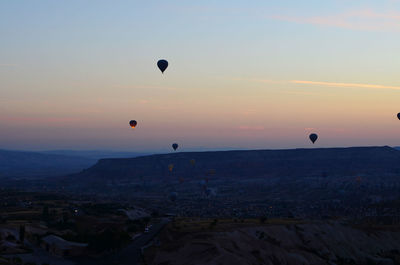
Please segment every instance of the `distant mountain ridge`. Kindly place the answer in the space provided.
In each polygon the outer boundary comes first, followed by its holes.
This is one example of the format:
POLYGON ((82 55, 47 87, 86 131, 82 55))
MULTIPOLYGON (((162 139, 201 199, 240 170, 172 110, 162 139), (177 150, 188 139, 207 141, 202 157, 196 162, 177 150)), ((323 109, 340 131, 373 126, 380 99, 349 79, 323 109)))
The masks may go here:
POLYGON ((100 150, 51 150, 47 151, 41 151, 38 153, 47 154, 57 155, 76 156, 83 157, 91 159, 96 159, 96 160, 100 159, 109 158, 130 158, 152 154, 153 153, 135 152, 120 151, 100 150))
POLYGON ((40 177, 57 176, 74 173, 78 172, 95 164, 97 160, 83 157, 62 155, 46 154, 35 152, 16 151, 6 150, 0 150, 0 177, 40 177))
POLYGON ((391 175, 400 174, 400 150, 385 146, 383 147, 360 147, 338 148, 302 149, 274 150, 223 151, 207 152, 174 153, 146 156, 127 159, 101 159, 92 167, 70 177, 101 179, 125 179, 146 177, 150 178, 171 177, 186 177, 198 175, 214 174, 219 177, 252 177, 275 176, 309 176, 325 174, 330 175, 353 175, 357 174, 378 175, 387 174, 391 175), (167 167, 172 164, 174 169, 170 173, 167 167), (191 158, 197 161, 193 167, 190 162, 191 158))

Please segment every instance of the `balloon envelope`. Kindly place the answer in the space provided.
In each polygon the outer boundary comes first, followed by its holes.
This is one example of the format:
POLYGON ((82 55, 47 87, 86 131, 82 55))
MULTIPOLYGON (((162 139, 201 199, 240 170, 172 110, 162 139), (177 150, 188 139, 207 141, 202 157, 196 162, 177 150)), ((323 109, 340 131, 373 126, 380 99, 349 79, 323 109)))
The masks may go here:
POLYGON ((313 133, 309 135, 309 139, 312 141, 313 145, 318 138, 318 135, 314 133, 313 133))
POLYGON ((135 128, 137 124, 137 121, 135 120, 131 120, 129 123, 132 128, 135 128))
POLYGON ((400 113, 398 113, 397 116, 400 121, 400 113))
POLYGON ((177 143, 173 143, 172 146, 172 148, 176 151, 178 147, 178 144, 177 143))
POLYGON ((164 72, 167 68, 168 66, 168 62, 166 60, 162 59, 158 61, 157 64, 158 67, 163 74, 164 72))

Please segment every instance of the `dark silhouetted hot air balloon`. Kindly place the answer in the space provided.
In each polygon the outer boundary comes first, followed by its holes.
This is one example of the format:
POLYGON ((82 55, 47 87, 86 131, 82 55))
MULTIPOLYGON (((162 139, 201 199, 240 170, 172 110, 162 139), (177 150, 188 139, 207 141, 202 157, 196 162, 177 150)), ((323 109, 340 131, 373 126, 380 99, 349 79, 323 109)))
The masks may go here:
POLYGON ((191 159, 190 162, 191 165, 194 166, 195 166, 196 161, 194 160, 196 159, 191 159))
POLYGON ((157 64, 158 67, 163 74, 165 70, 166 70, 168 66, 168 61, 167 61, 163 59, 162 59, 158 61, 157 64))
POLYGON ((131 120, 129 123, 132 128, 135 128, 137 125, 137 121, 135 120, 131 120))
POLYGON ((174 164, 169 164, 168 167, 169 171, 172 172, 174 167, 174 164))
POLYGON ((177 143, 174 143, 173 142, 172 147, 174 150, 175 152, 177 150, 178 146, 178 144, 177 143))
POLYGON ((309 135, 309 139, 312 141, 313 145, 318 138, 318 135, 314 133, 313 133, 309 135))
POLYGON ((400 113, 398 113, 397 116, 400 121, 400 113))

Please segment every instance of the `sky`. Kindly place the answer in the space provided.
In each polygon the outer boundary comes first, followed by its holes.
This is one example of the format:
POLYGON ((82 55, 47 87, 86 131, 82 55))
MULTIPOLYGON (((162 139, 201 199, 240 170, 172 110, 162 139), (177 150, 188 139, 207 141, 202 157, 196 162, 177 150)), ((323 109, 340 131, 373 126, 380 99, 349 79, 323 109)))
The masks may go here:
POLYGON ((26 150, 71 149, 104 149, 138 151, 169 151, 173 142, 179 143, 181 151, 212 149, 266 149, 385 145, 400 146, 400 122, 396 116, 400 109, 400 0, 326 0, 238 1, 232 0, 204 1, 40 0, 0 0, 0 148, 26 150), (156 65, 158 59, 169 60, 169 67, 162 75, 156 65), (308 138, 309 133, 318 133, 319 139, 313 146, 308 138), (128 126, 131 119, 137 120, 138 126, 133 130, 128 126))

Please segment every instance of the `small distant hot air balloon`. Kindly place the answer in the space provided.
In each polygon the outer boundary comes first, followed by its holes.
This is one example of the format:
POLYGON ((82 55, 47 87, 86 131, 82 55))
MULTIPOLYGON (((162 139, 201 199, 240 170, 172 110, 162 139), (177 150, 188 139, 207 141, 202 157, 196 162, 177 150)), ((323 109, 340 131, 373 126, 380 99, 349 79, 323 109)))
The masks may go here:
POLYGON ((157 64, 158 67, 163 74, 165 70, 166 70, 168 66, 168 61, 167 61, 163 59, 162 59, 158 61, 157 64))
POLYGON ((137 121, 135 120, 131 120, 129 123, 132 128, 135 128, 137 125, 137 121))
POLYGON ((400 113, 398 113, 397 116, 400 121, 400 113))
POLYGON ((313 133, 309 135, 309 138, 312 142, 314 144, 318 138, 318 135, 314 133, 313 133))
POLYGON ((178 144, 177 143, 174 143, 173 142, 172 147, 174 150, 175 152, 177 150, 178 146, 178 144))
POLYGON ((168 169, 171 173, 173 171, 174 165, 175 164, 170 164, 168 165, 168 169))
POLYGON ((191 159, 190 162, 191 165, 194 166, 195 166, 196 161, 194 160, 196 159, 191 159))

